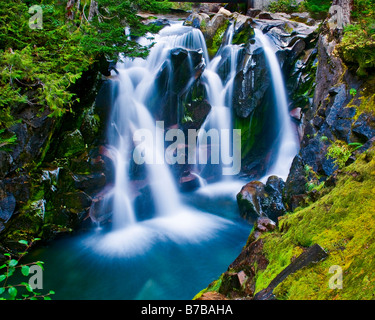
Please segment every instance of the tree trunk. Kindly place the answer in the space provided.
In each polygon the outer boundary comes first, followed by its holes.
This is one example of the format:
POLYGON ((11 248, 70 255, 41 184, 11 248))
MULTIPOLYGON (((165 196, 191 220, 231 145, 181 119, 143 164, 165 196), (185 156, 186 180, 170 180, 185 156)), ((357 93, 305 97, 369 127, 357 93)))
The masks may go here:
POLYGON ((75 0, 68 0, 66 7, 66 16, 68 20, 73 20, 74 18, 74 11, 72 10, 74 6, 75 0))
POLYGON ((89 10, 88 21, 92 21, 93 17, 94 19, 95 14, 97 14, 98 10, 98 5, 97 1, 93 0, 91 0, 90 6, 89 10))
POLYGON ((332 16, 332 18, 335 18, 337 25, 336 29, 343 29, 343 28, 351 23, 351 12, 353 5, 353 0, 333 0, 332 5, 329 11, 332 16))

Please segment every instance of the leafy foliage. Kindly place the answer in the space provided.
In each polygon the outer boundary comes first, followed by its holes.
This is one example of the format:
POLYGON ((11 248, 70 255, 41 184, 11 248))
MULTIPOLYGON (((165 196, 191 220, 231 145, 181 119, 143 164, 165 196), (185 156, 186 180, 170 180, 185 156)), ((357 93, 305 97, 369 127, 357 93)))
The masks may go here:
POLYGON ((20 264, 20 261, 27 251, 32 245, 36 241, 41 239, 36 238, 31 242, 24 240, 19 240, 19 243, 26 246, 25 251, 20 253, 17 259, 12 258, 11 254, 5 252, 4 256, 8 257, 4 264, 0 266, 0 270, 5 269, 4 273, 0 275, 0 300, 37 300, 41 299, 46 300, 51 300, 50 296, 54 294, 54 291, 50 291, 46 294, 42 294, 38 292, 34 291, 34 287, 27 282, 23 281, 18 284, 10 284, 12 278, 16 273, 18 269, 24 277, 28 277, 30 273, 30 265, 37 265, 43 269, 43 262, 39 261, 31 263, 24 264, 20 264))
POLYGON ((306 0, 298 3, 296 0, 279 0, 270 3, 268 10, 272 12, 284 12, 286 13, 303 12, 305 11, 310 12, 313 18, 322 19, 326 17, 332 2, 331 0, 306 0))
POLYGON ((307 9, 306 10, 311 13, 314 18, 324 18, 326 17, 332 2, 331 0, 306 0, 303 2, 303 6, 307 9))
POLYGON ((59 117, 72 110, 74 103, 78 101, 72 89, 77 80, 81 78, 82 74, 103 57, 114 60, 118 59, 120 53, 131 57, 146 56, 149 48, 138 44, 136 38, 148 32, 157 32, 159 27, 153 24, 146 26, 141 23, 136 14, 138 9, 151 10, 163 10, 168 7, 165 1, 159 2, 152 0, 124 1, 118 0, 92 0, 70 1, 74 6, 68 7, 66 2, 58 2, 50 0, 29 1, 16 0, 3 2, 0 8, 0 129, 10 128, 15 122, 14 111, 22 105, 36 106, 42 110, 50 110, 50 117, 59 117), (31 29, 28 24, 31 16, 28 11, 30 5, 41 5, 43 16, 43 29, 31 29), (126 26, 131 30, 130 36, 123 31, 126 26))
POLYGON ((362 144, 358 143, 353 143, 347 144, 343 141, 337 140, 328 148, 326 157, 328 158, 332 158, 334 159, 334 163, 338 166, 339 169, 342 169, 346 164, 349 158, 355 150, 362 146, 362 144))
POLYGON ((375 4, 375 0, 355 0, 353 3, 353 10, 351 15, 353 23, 345 28, 344 35, 340 44, 338 47, 338 52, 347 63, 358 66, 357 74, 361 76, 367 76, 370 69, 375 67, 375 13, 374 8, 375 4))
POLYGON ((279 1, 271 2, 269 5, 268 10, 271 12, 282 12, 289 13, 298 12, 299 10, 299 5, 298 5, 296 0, 277 0, 279 1))

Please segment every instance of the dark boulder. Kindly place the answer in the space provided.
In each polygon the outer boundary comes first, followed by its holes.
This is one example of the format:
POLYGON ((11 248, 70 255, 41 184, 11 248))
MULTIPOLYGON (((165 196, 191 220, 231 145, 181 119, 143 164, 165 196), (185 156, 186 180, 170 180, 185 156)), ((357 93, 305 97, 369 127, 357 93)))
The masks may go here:
POLYGON ((259 181, 253 181, 244 186, 237 195, 237 202, 240 210, 240 214, 246 219, 252 222, 256 221, 260 217, 266 217, 276 221, 278 217, 285 213, 285 208, 282 199, 282 194, 285 184, 283 180, 275 176, 270 176, 265 185, 259 181))
POLYGON ((362 113, 358 118, 356 122, 353 125, 352 132, 359 138, 364 142, 365 142, 375 136, 375 116, 370 115, 366 113, 362 113))
POLYGON ((233 98, 233 108, 238 116, 242 118, 246 118, 258 107, 263 103, 265 94, 270 86, 270 74, 269 74, 263 50, 258 43, 250 45, 249 51, 245 55, 240 70, 237 74, 234 81, 233 98))
POLYGON ((0 232, 4 229, 4 225, 12 216, 14 212, 16 204, 16 200, 13 194, 5 192, 4 191, 0 189, 0 232))

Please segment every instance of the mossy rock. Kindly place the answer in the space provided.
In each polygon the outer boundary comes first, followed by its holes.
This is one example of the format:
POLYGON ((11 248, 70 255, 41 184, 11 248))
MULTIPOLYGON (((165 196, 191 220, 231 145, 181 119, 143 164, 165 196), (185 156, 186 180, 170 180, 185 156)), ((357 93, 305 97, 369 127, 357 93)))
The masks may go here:
POLYGON ((211 58, 215 56, 219 49, 223 41, 224 36, 227 29, 229 25, 229 20, 225 20, 225 21, 216 31, 212 39, 207 39, 207 48, 209 55, 211 58))
POLYGON ((76 129, 76 130, 69 132, 63 134, 63 137, 60 145, 58 149, 58 157, 69 157, 75 155, 84 151, 85 149, 85 143, 82 135, 80 131, 81 130, 76 129))
POLYGON ((351 299, 355 300, 366 299, 372 299, 375 288, 375 275, 373 264, 375 257, 375 168, 374 147, 363 154, 352 164, 344 169, 338 174, 336 185, 316 201, 306 207, 285 216, 279 222, 279 227, 278 231, 263 235, 264 244, 264 251, 269 261, 267 269, 257 277, 256 290, 259 291, 267 287, 270 281, 279 273, 297 256, 308 246, 317 243, 330 254, 326 260, 298 271, 279 284, 274 291, 278 299, 304 300, 309 299, 351 299), (329 279, 333 276, 329 272, 330 266, 339 266, 343 272, 343 290, 334 290, 329 288, 329 279))

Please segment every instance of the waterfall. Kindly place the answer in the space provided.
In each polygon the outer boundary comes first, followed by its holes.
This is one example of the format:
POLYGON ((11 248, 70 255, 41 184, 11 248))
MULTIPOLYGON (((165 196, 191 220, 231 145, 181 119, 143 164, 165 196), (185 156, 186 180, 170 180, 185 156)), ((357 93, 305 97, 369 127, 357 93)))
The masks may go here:
MULTIPOLYGON (((134 166, 132 161, 143 160, 136 165, 141 165, 145 173, 144 182, 151 192, 150 201, 153 205, 156 218, 171 217, 180 212, 187 212, 182 202, 175 180, 164 158, 165 149, 164 140, 164 126, 162 121, 156 121, 150 109, 150 101, 158 94, 157 77, 165 64, 171 66, 172 50, 178 48, 194 50, 200 50, 207 67, 201 76, 201 80, 205 87, 208 101, 212 107, 197 137, 198 142, 196 172, 192 172, 200 182, 201 186, 206 188, 205 176, 201 178, 205 165, 199 165, 201 157, 207 157, 208 149, 220 144, 220 160, 217 154, 210 164, 218 164, 219 171, 217 175, 218 179, 229 186, 228 181, 232 181, 237 190, 239 182, 226 173, 230 151, 235 152, 232 143, 232 100, 234 79, 236 75, 239 56, 242 47, 231 43, 234 31, 233 24, 228 27, 223 43, 215 57, 210 62, 204 38, 200 30, 189 27, 185 27, 178 23, 165 28, 155 37, 155 43, 147 59, 135 59, 125 58, 117 67, 118 73, 113 80, 118 82, 118 94, 113 106, 107 133, 109 154, 113 161, 115 172, 114 186, 101 200, 101 210, 107 215, 112 214, 113 228, 118 231, 125 227, 139 224, 133 200, 139 195, 139 188, 130 177, 134 166), (216 140, 211 137, 210 145, 202 136, 202 132, 208 132, 212 129, 220 134, 216 140)), ((272 45, 267 36, 256 30, 256 37, 262 44, 271 73, 274 93, 277 98, 277 113, 280 125, 280 142, 276 159, 273 166, 268 173, 286 177, 292 160, 297 150, 297 142, 290 123, 286 96, 280 68, 272 45)), ((193 78, 193 64, 189 55, 190 74, 193 78)), ((151 41, 146 38, 142 39, 144 45, 151 41)), ((173 76, 169 70, 169 77, 173 76)))
MULTIPOLYGON (((213 129, 222 134, 219 142, 221 149, 225 151, 220 155, 229 154, 230 150, 233 150, 232 139, 232 100, 234 79, 236 75, 239 54, 241 47, 237 45, 233 45, 232 42, 234 31, 234 25, 231 23, 226 32, 225 39, 218 52, 214 58, 209 62, 207 67, 202 76, 202 80, 205 86, 207 94, 207 99, 210 104, 212 109, 202 126, 204 130, 200 131, 198 138, 197 159, 205 158, 208 149, 204 138, 204 133, 213 129), (225 65, 224 80, 220 77, 218 68, 223 61, 225 65), (229 134, 223 135, 224 132, 229 134)), ((223 159, 210 162, 219 165, 220 170, 219 174, 221 180, 223 177, 223 167, 225 167, 223 159)), ((205 165, 196 165, 196 171, 201 172, 205 169, 205 165)), ((227 178, 231 175, 226 175, 227 178)))
MULTIPOLYGON (((112 189, 105 194, 100 202, 101 213, 105 216, 112 215, 112 232, 106 234, 94 248, 102 253, 127 255, 132 254, 140 254, 155 242, 169 239, 176 242, 183 241, 197 242, 213 237, 218 230, 227 227, 230 221, 199 211, 183 204, 174 178, 165 158, 164 131, 164 122, 155 119, 150 109, 150 102, 157 93, 156 79, 165 62, 171 64, 172 50, 178 48, 197 50, 202 50, 203 59, 208 59, 206 45, 201 31, 190 27, 184 27, 179 24, 173 24, 161 31, 155 38, 155 44, 152 48, 147 59, 137 59, 123 58, 117 65, 117 73, 112 80, 118 84, 115 89, 118 93, 113 105, 107 131, 108 153, 113 162, 114 168, 114 183, 112 189), (151 190, 151 199, 147 199, 152 203, 156 214, 142 219, 137 217, 134 201, 140 192, 139 185, 143 183, 151 190), (136 181, 130 177, 135 163, 143 168, 145 174, 141 181, 136 181), (151 138, 147 139, 148 134, 151 138)), ((95 222, 96 216, 90 212, 91 217, 95 222)), ((145 45, 149 40, 141 38, 145 45)), ((203 186, 205 180, 201 180, 203 186)))
POLYGON ((288 175, 293 160, 298 151, 299 145, 296 133, 293 129, 293 125, 289 113, 286 91, 279 62, 277 58, 275 45, 271 42, 270 38, 259 29, 255 29, 255 36, 257 40, 259 40, 263 48, 268 66, 271 75, 273 91, 276 103, 276 112, 279 125, 279 137, 276 142, 277 148, 275 160, 263 180, 272 175, 276 175, 280 177, 285 181, 288 175))

